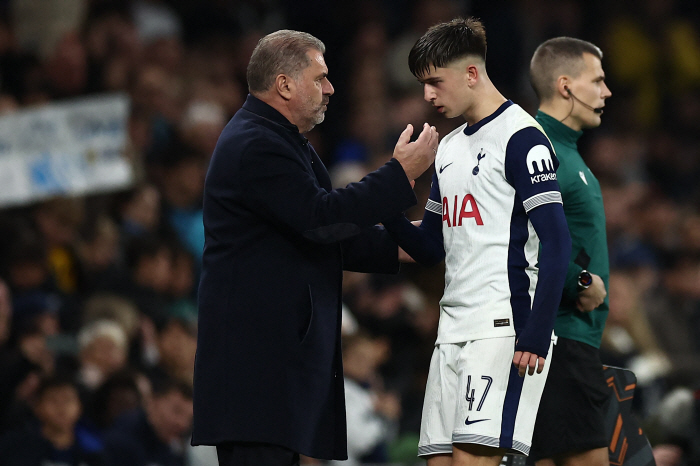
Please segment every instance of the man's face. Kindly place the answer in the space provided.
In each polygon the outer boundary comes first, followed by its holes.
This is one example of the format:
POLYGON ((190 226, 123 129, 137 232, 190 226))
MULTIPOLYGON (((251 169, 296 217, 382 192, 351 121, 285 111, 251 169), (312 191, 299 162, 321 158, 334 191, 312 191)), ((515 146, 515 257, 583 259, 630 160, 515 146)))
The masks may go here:
POLYGON ((43 424, 54 430, 60 430, 64 432, 72 430, 81 415, 81 405, 77 391, 74 387, 67 385, 48 388, 42 395, 35 408, 36 415, 43 424))
POLYGON ((295 103, 296 123, 301 133, 309 132, 314 126, 323 122, 330 96, 334 93, 334 89, 327 77, 328 70, 321 52, 317 50, 311 50, 306 53, 310 60, 310 64, 303 70, 295 81, 297 91, 294 97, 295 103))
POLYGON ((443 114, 446 118, 453 118, 464 114, 471 105, 470 100, 469 93, 467 69, 467 62, 463 60, 458 60, 443 68, 432 68, 418 80, 423 84, 424 90, 424 99, 435 107, 439 113, 443 114))
POLYGON ((169 443, 175 440, 181 439, 183 435, 187 433, 191 427, 193 413, 192 400, 185 397, 178 391, 174 390, 160 396, 155 396, 149 401, 148 419, 160 439, 165 443, 169 443))
MULTIPOLYGON (((604 107, 606 98, 611 97, 611 93, 604 81, 605 76, 600 59, 592 54, 584 53, 582 70, 577 77, 571 79, 571 85, 569 86, 574 96, 586 104, 594 108, 604 107)), ((601 124, 601 114, 586 108, 574 99, 572 112, 570 117, 577 129, 595 128, 601 124)))

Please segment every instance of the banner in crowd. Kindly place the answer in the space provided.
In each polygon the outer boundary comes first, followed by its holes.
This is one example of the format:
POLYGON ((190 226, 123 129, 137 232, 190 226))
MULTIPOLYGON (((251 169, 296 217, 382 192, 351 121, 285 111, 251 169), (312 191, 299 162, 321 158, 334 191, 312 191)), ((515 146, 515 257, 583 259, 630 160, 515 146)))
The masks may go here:
POLYGON ((17 111, 0 118, 0 207, 18 206, 58 195, 81 195, 109 191, 127 187, 133 183, 134 177, 132 166, 125 154, 128 132, 129 100, 125 94, 110 94, 62 102, 31 109, 17 111))

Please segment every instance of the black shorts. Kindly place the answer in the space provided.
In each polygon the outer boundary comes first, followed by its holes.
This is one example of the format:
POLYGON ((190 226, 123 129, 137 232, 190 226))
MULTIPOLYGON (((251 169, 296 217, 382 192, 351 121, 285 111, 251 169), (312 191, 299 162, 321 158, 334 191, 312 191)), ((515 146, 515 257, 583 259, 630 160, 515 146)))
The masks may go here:
POLYGON ((299 466, 299 454, 281 446, 271 444, 252 442, 232 442, 217 445, 217 451, 219 466, 299 466))
POLYGON ((564 454, 586 451, 608 446, 608 440, 605 429, 605 410, 609 396, 609 389, 606 383, 598 349, 585 343, 560 337, 553 348, 550 369, 538 411, 528 463, 546 458, 552 458, 564 454))

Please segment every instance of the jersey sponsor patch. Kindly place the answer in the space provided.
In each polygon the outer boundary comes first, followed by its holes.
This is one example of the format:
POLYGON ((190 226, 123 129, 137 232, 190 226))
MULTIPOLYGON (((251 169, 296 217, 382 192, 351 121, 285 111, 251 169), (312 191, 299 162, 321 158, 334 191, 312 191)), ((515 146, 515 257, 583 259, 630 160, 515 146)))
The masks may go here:
POLYGON ((543 173, 545 174, 540 174, 533 176, 531 176, 531 183, 533 184, 538 183, 544 181, 557 180, 557 178, 556 173, 543 173))
POLYGON ((510 319, 506 318, 504 319, 494 319, 494 327, 505 327, 510 326, 510 319))
POLYGON ((542 173, 555 171, 554 166, 549 149, 545 146, 540 144, 535 146, 530 149, 526 157, 526 164, 531 175, 533 175, 537 172, 542 173))
POLYGON ((526 165, 531 176, 531 184, 539 183, 545 181, 549 181, 557 179, 553 161, 549 149, 543 145, 536 145, 530 149, 526 157, 526 165))

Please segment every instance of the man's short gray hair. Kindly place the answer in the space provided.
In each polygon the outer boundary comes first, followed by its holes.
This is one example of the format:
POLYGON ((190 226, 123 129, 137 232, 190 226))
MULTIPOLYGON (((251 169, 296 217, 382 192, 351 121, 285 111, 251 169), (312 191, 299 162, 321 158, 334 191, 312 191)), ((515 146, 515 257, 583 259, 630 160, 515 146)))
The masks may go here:
POLYGON ((556 95, 556 80, 558 76, 565 74, 575 78, 580 74, 584 67, 583 54, 588 53, 602 60, 603 54, 600 48, 589 42, 569 37, 557 37, 546 41, 539 46, 534 53, 530 66, 530 76, 532 85, 540 101, 547 101, 556 95))
POLYGON ((310 50, 317 50, 325 54, 325 46, 323 42, 308 33, 290 30, 279 30, 260 39, 251 56, 247 69, 247 80, 250 94, 254 94, 267 91, 273 84, 276 77, 280 74, 285 74, 297 79, 302 70, 309 66, 310 60, 306 53, 310 50))

